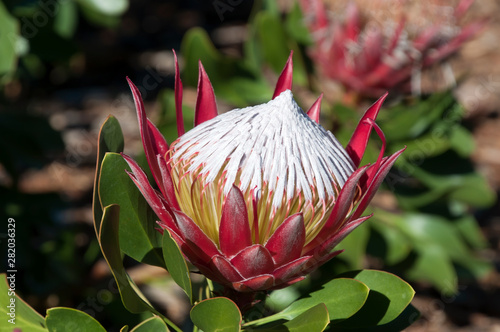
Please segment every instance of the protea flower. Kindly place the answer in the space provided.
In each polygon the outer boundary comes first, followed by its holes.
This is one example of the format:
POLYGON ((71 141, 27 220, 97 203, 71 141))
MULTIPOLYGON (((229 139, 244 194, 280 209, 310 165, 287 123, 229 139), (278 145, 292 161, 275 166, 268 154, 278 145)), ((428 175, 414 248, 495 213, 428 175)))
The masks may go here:
POLYGON ((292 63, 291 55, 277 83, 273 99, 265 104, 235 110, 218 115, 213 89, 200 61, 199 70, 198 94, 195 111, 195 128, 184 134, 182 115, 182 88, 176 58, 175 97, 179 138, 169 146, 158 130, 147 118, 138 89, 129 81, 136 105, 142 139, 148 162, 159 190, 152 188, 145 174, 131 157, 123 155, 132 171, 129 175, 159 218, 160 231, 168 230, 181 249, 186 258, 208 278, 234 291, 251 292, 281 288, 303 279, 305 275, 341 252, 332 250, 342 239, 369 217, 361 215, 402 150, 391 156, 383 158, 384 148, 375 164, 358 167, 373 127, 384 141, 382 132, 374 122, 385 96, 367 109, 345 150, 333 135, 318 124, 321 96, 306 114, 296 103, 291 93, 292 63))
MULTIPOLYGON (((430 15, 419 8, 419 21, 431 21, 423 26, 409 22, 404 12, 396 22, 393 17, 373 17, 373 12, 394 13, 401 9, 401 1, 365 1, 371 10, 372 15, 362 16, 356 2, 350 2, 341 17, 329 15, 322 0, 301 0, 306 22, 312 34, 315 44, 309 52, 325 76, 341 83, 350 92, 369 97, 377 97, 386 91, 391 90, 420 92, 420 79, 422 70, 447 58, 456 52, 462 44, 476 34, 485 23, 478 21, 461 27, 458 23, 474 0, 461 0, 455 8, 445 7, 451 10, 451 15, 435 15, 429 19, 425 17, 430 15), (382 9, 382 3, 387 6, 382 9)), ((430 13, 433 7, 436 12, 445 8, 441 3, 416 2, 415 6, 426 7, 430 13)))

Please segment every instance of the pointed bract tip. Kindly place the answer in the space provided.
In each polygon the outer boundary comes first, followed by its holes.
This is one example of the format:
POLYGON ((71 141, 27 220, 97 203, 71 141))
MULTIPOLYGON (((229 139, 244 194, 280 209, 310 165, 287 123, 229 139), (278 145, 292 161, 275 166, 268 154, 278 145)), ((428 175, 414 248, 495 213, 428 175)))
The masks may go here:
POLYGON ((373 125, 369 124, 366 120, 371 119, 375 121, 382 105, 389 93, 387 92, 379 98, 376 102, 369 107, 361 119, 352 136, 347 146, 346 145, 346 150, 353 162, 356 167, 359 166, 367 145, 373 125))
POLYGON ((319 124, 321 107, 321 102, 323 97, 323 93, 321 93, 317 100, 314 103, 308 111, 307 114, 312 120, 319 124))
POLYGON ((291 90, 292 86, 293 76, 293 59, 292 61, 293 53, 293 49, 290 53, 290 54, 283 70, 278 79, 275 90, 273 96, 272 100, 273 99, 280 95, 280 94, 286 90, 291 90))
POLYGON ((127 76, 126 77, 127 82, 131 88, 134 87, 136 88, 134 84, 131 79, 127 76))
POLYGON ((197 98, 195 110, 195 121, 194 125, 196 126, 217 116, 218 115, 214 91, 212 85, 208 76, 200 60, 199 61, 199 73, 197 93, 198 93, 197 98))
POLYGON ((182 109, 183 86, 180 77, 180 73, 177 55, 174 49, 172 49, 174 55, 175 65, 175 91, 174 89, 175 97, 176 119, 178 135, 180 138, 185 132, 182 109))

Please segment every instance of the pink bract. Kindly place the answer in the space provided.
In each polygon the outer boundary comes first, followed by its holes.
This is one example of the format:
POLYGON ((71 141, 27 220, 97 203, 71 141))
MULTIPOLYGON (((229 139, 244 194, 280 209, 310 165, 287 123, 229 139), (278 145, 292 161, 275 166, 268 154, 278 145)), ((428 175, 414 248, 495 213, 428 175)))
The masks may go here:
MULTIPOLYGON (((407 32, 407 21, 405 16, 395 21, 389 20, 378 23, 372 22, 364 22, 360 9, 355 2, 350 2, 340 18, 331 16, 322 0, 300 0, 306 22, 315 42, 310 50, 310 54, 323 74, 330 79, 340 82, 349 91, 368 97, 378 97, 386 91, 396 90, 400 92, 420 91, 418 76, 422 70, 445 59, 455 53, 463 43, 475 35, 484 25, 483 21, 474 22, 463 27, 457 25, 449 26, 439 20, 412 33, 407 32)), ((474 0, 461 0, 453 10, 452 17, 454 22, 458 22, 471 5, 474 0)), ((395 0, 388 8, 380 8, 380 11, 394 9, 401 3, 395 0)), ((377 2, 373 1, 372 5, 376 7, 377 2)), ((388 0, 385 4, 391 4, 388 0)))

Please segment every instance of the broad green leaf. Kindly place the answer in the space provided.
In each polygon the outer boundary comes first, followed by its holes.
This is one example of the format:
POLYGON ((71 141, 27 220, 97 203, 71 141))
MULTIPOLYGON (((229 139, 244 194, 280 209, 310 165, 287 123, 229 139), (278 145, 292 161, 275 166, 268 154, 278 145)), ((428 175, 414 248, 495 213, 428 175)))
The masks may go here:
POLYGON ((195 326, 205 332, 236 332, 240 331, 242 318, 241 314, 235 303, 227 298, 221 297, 213 298, 202 301, 193 307, 190 313, 191 319, 195 326))
POLYGON ((192 293, 192 288, 191 281, 187 264, 181 252, 179 247, 172 237, 168 230, 164 230, 163 239, 163 256, 165 260, 166 267, 174 281, 185 291, 191 303, 193 302, 192 293))
POLYGON ((401 194, 397 196, 398 200, 406 207, 421 206, 428 204, 446 195, 450 198, 469 204, 476 207, 489 207, 495 202, 496 196, 484 178, 479 174, 474 172, 451 174, 448 173, 443 175, 431 173, 411 163, 411 159, 407 160, 400 158, 397 162, 397 167, 416 178, 430 189, 419 195, 403 197, 401 194))
POLYGON ((156 316, 148 319, 144 321, 129 331, 132 332, 152 332, 150 331, 159 332, 168 332, 169 330, 167 326, 164 321, 160 318, 156 316))
POLYGON ((418 251, 418 255, 414 264, 407 271, 408 277, 414 280, 418 280, 427 281, 431 283, 443 293, 446 295, 454 295, 457 291, 457 278, 456 273, 450 258, 443 250, 435 245, 422 248, 418 251))
POLYGON ((404 215, 404 222, 401 227, 406 231, 407 235, 413 238, 418 251, 423 251, 432 246, 435 246, 441 250, 455 261, 466 265, 469 261, 474 259, 470 251, 465 244, 459 232, 454 223, 436 215, 410 213, 404 215))
POLYGON ((231 71, 230 68, 234 66, 234 60, 228 59, 218 52, 205 30, 198 28, 193 28, 186 32, 181 45, 181 52, 184 61, 183 82, 192 86, 197 86, 199 69, 198 70, 199 61, 201 61, 213 84, 217 82, 222 77, 226 76, 228 70, 231 71), (223 62, 227 62, 225 66, 221 66, 223 62))
POLYGON ((461 126, 456 125, 451 129, 450 136, 450 143, 452 148, 461 156, 465 158, 469 157, 473 153, 475 148, 474 139, 472 135, 468 130, 461 126))
MULTIPOLYGON (((418 141, 422 140, 421 136, 433 126, 437 122, 444 112, 453 113, 457 104, 452 94, 448 91, 447 92, 432 94, 428 98, 420 99, 413 99, 409 102, 397 105, 381 112, 378 119, 381 126, 384 130, 388 142, 392 142, 402 140, 414 139, 418 137, 418 141)), ((450 125, 456 124, 456 121, 451 121, 450 125)))
POLYGON ((6 278, 11 275, 3 273, 4 274, 0 274, 0 314, 2 321, 0 325, 0 332, 11 332, 15 328, 20 330, 38 332, 47 331, 44 318, 13 292, 10 290, 9 279, 6 278), (11 315, 11 306, 15 306, 15 315, 11 315))
MULTIPOLYGON (((460 220, 448 220, 437 215, 418 213, 393 214, 379 209, 375 212, 376 218, 385 224, 385 228, 396 227, 405 241, 410 245, 417 255, 415 263, 408 271, 408 276, 412 279, 429 281, 437 288, 451 294, 456 287, 456 276, 453 263, 461 265, 474 275, 478 277, 485 275, 493 267, 487 262, 475 257, 465 242, 466 237, 463 233, 467 230, 460 230, 460 220)), ((478 237, 475 221, 465 218, 466 223, 473 223, 469 236, 478 237)), ((472 226, 464 224, 466 229, 472 226)))
POLYGON ((107 153, 104 158, 101 167, 99 189, 99 195, 101 200, 102 206, 106 206, 117 203, 120 207, 120 225, 119 229, 120 243, 120 249, 127 255, 138 261, 162 267, 164 267, 164 262, 161 251, 161 234, 155 229, 157 217, 151 209, 136 186, 125 171, 130 169, 121 155, 114 153, 107 153))
POLYGON ((303 85, 307 83, 307 76, 304 63, 301 57, 300 50, 297 44, 287 36, 282 22, 280 18, 267 12, 260 12, 256 15, 255 22, 257 29, 257 35, 261 52, 263 57, 266 61, 276 73, 281 73, 291 50, 295 50, 293 60, 294 64, 293 79, 294 83, 298 85, 303 85))
POLYGON ((297 300, 284 310, 271 316, 248 323, 247 325, 261 325, 281 319, 291 320, 295 318, 311 308, 321 303, 325 304, 328 310, 330 319, 333 322, 345 320, 357 312, 364 304, 368 296, 369 288, 361 282, 353 279, 342 278, 338 278, 330 281, 322 286, 320 290, 310 293, 305 297, 297 300))
POLYGON ((304 18, 300 7, 298 3, 295 3, 290 12, 286 18, 285 24, 286 32, 293 38, 298 42, 305 45, 312 45, 313 41, 308 29, 304 23, 304 18))
POLYGON ((154 309, 140 290, 127 273, 123 265, 119 241, 119 237, 120 207, 117 205, 111 205, 104 208, 100 231, 99 242, 103 255, 106 260, 117 283, 121 298, 126 309, 133 313, 140 313, 146 311, 151 312, 163 318, 164 321, 177 331, 181 332, 179 328, 154 309))
POLYGON ((271 99, 273 90, 271 88, 268 83, 261 78, 252 78, 238 77, 236 72, 235 76, 225 80, 218 84, 216 94, 222 98, 232 103, 238 107, 244 107, 266 102, 271 99))
POLYGON ((386 272, 373 270, 350 271, 341 276, 351 277, 365 284, 370 290, 367 300, 362 309, 348 319, 341 323, 342 326, 357 327, 371 326, 387 324, 397 318, 410 303, 413 298, 415 292, 410 285, 400 278, 392 274, 386 272))
MULTIPOLYGON (((198 28, 193 28, 188 31, 182 40, 181 50, 184 60, 184 68, 183 77, 185 83, 193 86, 197 86, 199 67, 199 61, 201 61, 211 81, 217 96, 230 102, 239 107, 245 107, 251 104, 261 103, 270 99, 272 95, 272 90, 262 76, 260 72, 242 60, 237 59, 223 55, 216 49, 205 30, 198 28)), ((285 65, 286 57, 282 65, 285 65)))
POLYGON ((385 255, 384 260, 390 265, 394 265, 400 262, 406 258, 411 251, 412 247, 410 242, 408 238, 398 228, 393 225, 386 224, 377 219, 377 213, 375 216, 369 220, 369 225, 372 227, 381 235, 385 242, 385 255))
POLYGON ((98 230, 100 229, 100 224, 102 217, 102 207, 98 189, 99 187, 99 177, 101 169, 102 160, 107 152, 114 152, 118 153, 123 152, 124 142, 123 134, 119 123, 115 117, 111 115, 109 115, 100 128, 98 139, 96 173, 94 182, 93 203, 94 228, 97 236, 99 236, 98 230))
POLYGON ((281 12, 279 6, 279 5, 276 1, 270 0, 264 0, 263 3, 262 7, 264 8, 266 12, 274 16, 280 16, 281 12))
POLYGON ((320 303, 304 312, 295 318, 286 323, 283 324, 285 328, 284 331, 297 332, 307 331, 310 332, 320 332, 324 330, 330 321, 328 310, 324 304, 320 303))
POLYGON ((446 194, 447 190, 446 188, 439 188, 435 189, 431 189, 427 190, 422 193, 413 193, 409 194, 397 193, 396 197, 400 207, 406 210, 415 210, 416 208, 423 207, 437 201, 441 198, 446 194))
POLYGON ((106 260, 117 283, 124 306, 130 311, 134 313, 138 313, 146 311, 152 311, 154 310, 145 297, 128 275, 123 266, 122 258, 119 241, 119 227, 121 210, 119 205, 108 205, 104 210, 100 231, 99 242, 103 255, 106 260))
POLYGON ((128 0, 110 0, 106 1, 92 0, 77 0, 81 5, 81 6, 89 9, 103 15, 115 16, 122 15, 128 8, 129 3, 128 0))
POLYGON ((13 72, 16 68, 17 52, 18 43, 20 39, 18 22, 7 10, 2 2, 0 2, 0 50, 0 75, 13 72))
POLYGON ((111 16, 99 13, 100 12, 95 11, 88 7, 83 7, 82 6, 81 11, 84 15, 85 19, 89 22, 95 25, 101 26, 109 28, 116 28, 119 24, 121 20, 121 16, 111 16))
POLYGON ((72 1, 66 1, 58 3, 59 8, 56 15, 54 19, 54 23, 53 27, 55 32, 61 36, 65 38, 72 38, 78 24, 78 13, 76 4, 72 1))
POLYGON ((302 295, 298 288, 298 284, 294 284, 293 286, 280 289, 272 291, 266 299, 265 304, 272 312, 278 312, 283 310, 290 305, 302 295))
POLYGON ((469 244, 473 247, 479 249, 483 249, 488 247, 488 243, 483 234, 475 218, 471 215, 465 215, 454 222, 462 237, 466 239, 469 244))
POLYGON ((324 330, 330 321, 327 308, 322 302, 304 312, 298 316, 291 320, 282 324, 273 327, 258 329, 255 331, 262 332, 301 332, 305 331, 310 332, 320 332, 324 330))
MULTIPOLYGON (((416 139, 410 139, 398 141, 389 145, 389 149, 390 153, 393 153, 405 146, 407 147, 405 151, 395 164, 397 167, 407 166, 403 169, 406 173, 408 166, 411 170, 413 166, 419 165, 427 158, 437 156, 449 150, 450 146, 450 142, 446 137, 436 136, 432 133, 426 133, 416 139), (410 165, 401 165, 405 163, 410 165)), ((387 132, 384 128, 384 133, 387 132)))
POLYGON ((67 331, 78 332, 106 332, 106 331, 99 322, 85 312, 70 308, 52 308, 47 310, 47 315, 45 320, 47 327, 50 332, 63 332, 67 331))
POLYGON ((484 177, 478 173, 472 173, 461 178, 461 182, 459 186, 450 194, 450 198, 458 200, 466 203, 478 208, 486 208, 491 206, 495 203, 496 199, 496 195, 484 177))

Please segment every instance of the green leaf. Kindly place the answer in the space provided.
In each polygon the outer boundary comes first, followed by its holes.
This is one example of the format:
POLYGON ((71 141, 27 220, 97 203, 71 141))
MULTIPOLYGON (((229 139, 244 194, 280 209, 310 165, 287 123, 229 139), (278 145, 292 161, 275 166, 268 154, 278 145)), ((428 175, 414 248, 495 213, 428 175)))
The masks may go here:
POLYGON ((443 293, 446 295, 451 295, 456 294, 458 288, 457 283, 457 278, 456 273, 450 258, 442 249, 435 245, 434 245, 419 249, 418 256, 413 266, 407 270, 407 274, 408 278, 415 280, 427 281, 431 283, 443 293))
POLYGON ((404 215, 404 221, 401 225, 408 235, 414 239, 415 247, 419 252, 427 250, 429 247, 436 246, 432 251, 440 250, 455 261, 466 266, 470 261, 475 259, 468 248, 465 244, 459 232, 454 223, 436 215, 410 213, 404 215))
POLYGON ((183 289, 189 298, 191 303, 193 302, 192 293, 192 288, 191 281, 187 264, 177 244, 173 239, 169 231, 165 229, 163 236, 163 256, 165 260, 166 267, 174 281, 183 289))
POLYGON ((294 50, 294 63, 293 80, 295 84, 304 85, 307 83, 307 75, 301 54, 298 46, 295 41, 291 40, 287 35, 282 22, 280 18, 267 12, 259 12, 255 18, 255 23, 257 27, 257 37, 260 43, 260 50, 264 59, 276 73, 281 73, 291 50, 294 50))
POLYGON ((304 312, 295 318, 286 323, 283 324, 285 328, 284 331, 297 332, 307 331, 310 332, 323 331, 329 323, 330 321, 328 310, 325 305, 325 304, 321 303, 304 312))
POLYGON ((78 23, 78 13, 77 8, 75 2, 71 1, 59 2, 59 9, 54 19, 54 31, 62 37, 67 38, 72 38, 77 27, 78 23))
POLYGON ((110 28, 116 28, 120 24, 121 18, 120 16, 108 15, 99 12, 90 7, 86 6, 81 6, 81 12, 87 21, 95 25, 110 28))
POLYGON ((201 61, 213 84, 219 80, 219 77, 223 77, 227 75, 227 72, 230 67, 234 66, 234 60, 225 58, 222 54, 217 51, 206 31, 200 28, 195 28, 188 30, 182 40, 181 48, 181 52, 184 61, 183 80, 186 83, 192 86, 196 86, 198 79, 198 67, 199 61, 201 61), (231 60, 226 62, 226 65, 219 68, 216 67, 222 65, 224 60, 231 60))
POLYGON ((397 162, 397 167, 407 172, 411 172, 411 175, 416 178, 430 189, 421 194, 412 196, 397 195, 398 201, 407 208, 422 206, 426 205, 446 195, 449 198, 463 202, 476 207, 489 207, 495 202, 496 196, 494 192, 483 177, 479 174, 474 172, 450 174, 449 173, 441 175, 431 173, 401 158, 397 162))
POLYGON ((283 310, 295 301, 301 296, 301 293, 298 286, 301 283, 288 287, 272 291, 266 299, 264 304, 273 312, 278 312, 283 310))
POLYGON ((464 215, 464 216, 455 221, 456 226, 460 233, 467 241, 472 247, 479 249, 484 249, 488 247, 488 243, 483 234, 475 218, 471 215, 464 215))
POLYGON ((99 242, 103 255, 106 260, 117 283, 122 301, 126 309, 133 313, 140 313, 146 311, 151 312, 159 316, 170 326, 176 331, 181 332, 179 328, 155 309, 150 304, 137 286, 126 272, 122 262, 123 259, 120 250, 119 237, 120 207, 117 205, 111 205, 104 208, 100 231, 99 242))
POLYGON ((452 128, 450 135, 450 143, 452 148, 461 156, 465 158, 469 157, 473 153, 475 148, 474 139, 472 135, 468 130, 461 126, 457 125, 452 128))
POLYGON ((240 312, 235 303, 227 298, 221 297, 213 298, 202 301, 193 307, 190 313, 191 319, 195 326, 205 332, 236 332, 240 331, 242 317, 240 312))
MULTIPOLYGON (((396 163, 396 166, 400 166, 403 162, 410 164, 411 171, 413 165, 420 165, 425 158, 437 156, 447 151, 450 147, 450 142, 446 137, 436 136, 431 132, 423 134, 416 139, 407 139, 399 141, 396 143, 389 143, 389 150, 391 154, 405 146, 407 147, 401 159, 400 157, 396 163)), ((407 167, 402 169, 407 171, 407 167)), ((384 133, 387 132, 384 128, 384 133)))
POLYGON ((478 208, 486 208, 492 206, 496 200, 496 194, 483 176, 478 173, 471 173, 466 176, 462 176, 460 186, 457 186, 455 190, 450 194, 450 198, 466 203, 478 208))
POLYGON ((230 102, 239 107, 245 107, 254 104, 264 103, 270 100, 272 96, 272 90, 268 83, 261 78, 252 78, 238 77, 236 72, 233 77, 222 81, 217 86, 216 94, 227 101, 230 102))
POLYGON ((169 330, 167 326, 161 318, 155 316, 148 319, 144 321, 129 331, 132 332, 148 332, 152 331, 157 332, 168 332, 169 330))
POLYGON ((372 227, 381 235, 385 242, 386 250, 384 260, 390 265, 394 265, 400 262, 406 258, 410 253, 412 248, 411 244, 409 240, 402 231, 393 225, 390 225, 386 223, 383 223, 379 220, 377 220, 377 213, 370 221, 369 224, 372 227))
POLYGON ((373 270, 350 271, 341 276, 351 277, 365 284, 370 290, 368 298, 362 309, 345 321, 340 323, 342 327, 361 327, 387 324, 397 318, 410 303, 413 298, 415 292, 410 285, 400 278, 392 274, 386 272, 373 270))
POLYGON ((328 310, 330 319, 333 323, 344 320, 350 317, 362 308, 368 296, 369 288, 361 282, 353 279, 342 278, 338 278, 330 281, 322 286, 320 290, 311 293, 306 297, 297 300, 284 310, 271 316, 251 322, 246 325, 261 325, 278 320, 283 319, 290 320, 295 318, 311 308, 321 303, 325 304, 328 310))
POLYGON ((47 331, 44 318, 11 290, 7 276, 12 275, 3 273, 4 274, 0 274, 0 315, 3 321, 0 327, 0 331, 5 332, 11 332, 15 328, 25 331, 31 331, 36 332, 47 331), (15 308, 15 315, 11 315, 11 302, 15 308), (10 323, 15 321, 15 324, 10 323), (15 320, 11 320, 14 318, 15 316, 15 320))
POLYGON ((128 8, 129 4, 128 0, 110 0, 106 1, 92 0, 77 0, 81 6, 98 13, 103 15, 116 16, 122 15, 128 8))
POLYGON ((123 266, 119 240, 120 206, 116 205, 111 205, 104 208, 103 218, 101 224, 99 242, 103 255, 106 260, 117 283, 124 306, 130 311, 134 313, 138 313, 146 311, 155 311, 145 297, 128 275, 123 266))
POLYGON ((310 332, 320 332, 324 330, 330 321, 327 308, 323 303, 321 303, 307 310, 295 318, 289 321, 279 325, 267 328, 261 328, 255 329, 255 331, 262 332, 301 332, 305 331, 310 332))
POLYGON ((89 315, 87 313, 70 308, 52 308, 47 310, 47 315, 45 321, 50 332, 63 332, 67 331, 78 332, 106 332, 106 331, 99 322, 89 315))
POLYGON ((94 182, 93 205, 94 226, 97 237, 99 237, 100 224, 102 217, 102 207, 98 192, 99 184, 99 177, 101 169, 102 160, 107 152, 114 152, 118 153, 123 152, 124 142, 123 134, 119 123, 115 117, 111 115, 109 115, 101 126, 98 137, 96 173, 94 182))
POLYGON ((286 32, 293 38, 298 42, 305 45, 312 45, 313 41, 308 29, 304 23, 304 18, 302 14, 302 11, 298 3, 295 3, 290 12, 286 18, 285 24, 286 32))
MULTIPOLYGON (((192 86, 197 86, 198 76, 198 67, 199 61, 201 61, 212 83, 215 92, 218 97, 226 100, 239 107, 244 107, 250 104, 261 103, 269 99, 272 95, 272 90, 262 76, 259 70, 254 68, 248 63, 244 61, 223 55, 216 49, 206 31, 200 28, 193 28, 186 33, 182 41, 181 50, 184 60, 184 67, 183 76, 184 82, 192 86)), ((282 65, 285 65, 286 57, 282 65)))
MULTIPOLYGON (((401 104, 390 108, 380 113, 379 120, 381 126, 384 130, 386 137, 389 142, 419 138, 421 141, 421 136, 431 128, 447 109, 451 113, 455 112, 457 105, 455 99, 450 91, 445 92, 433 94, 426 98, 420 99, 413 99, 408 103, 401 104)), ((450 125, 456 124, 456 121, 451 121, 450 125)))
POLYGON ((124 253, 138 261, 149 264, 164 267, 164 262, 161 251, 161 234, 155 229, 157 217, 151 209, 136 186, 125 171, 130 169, 121 155, 114 153, 107 153, 104 158, 101 167, 99 190, 99 195, 101 200, 102 206, 107 206, 113 204, 118 204, 121 208, 119 233, 120 239, 120 248, 124 253))
POLYGON ((447 294, 453 294, 456 290, 456 275, 453 263, 463 266, 474 275, 479 277, 491 270, 491 264, 475 257, 464 241, 468 236, 475 238, 479 235, 475 220, 465 217, 464 230, 460 230, 461 220, 449 220, 437 215, 418 213, 393 214, 379 209, 375 213, 376 217, 388 228, 397 228, 402 236, 416 254, 416 260, 407 272, 408 277, 415 280, 424 280, 430 282, 437 288, 447 294), (470 234, 464 236, 463 232, 467 233, 468 228, 470 234))
POLYGON ((0 2, 0 50, 0 75, 13 72, 16 67, 17 53, 17 49, 20 38, 18 21, 9 13, 2 2, 0 2))

